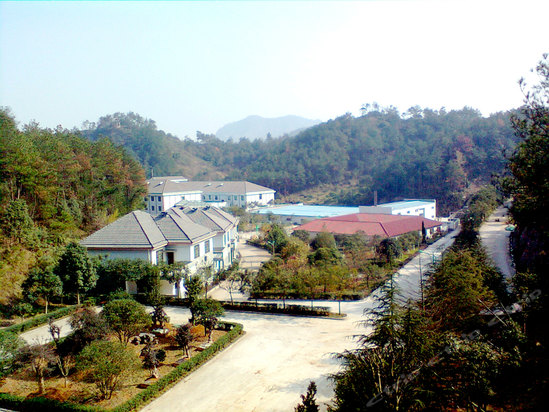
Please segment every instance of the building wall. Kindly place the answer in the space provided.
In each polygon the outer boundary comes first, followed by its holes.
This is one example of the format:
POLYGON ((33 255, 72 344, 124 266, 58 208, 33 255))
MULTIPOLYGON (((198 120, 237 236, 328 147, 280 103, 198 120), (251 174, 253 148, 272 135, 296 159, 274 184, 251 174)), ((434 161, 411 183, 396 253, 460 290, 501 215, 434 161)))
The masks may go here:
POLYGON ((102 249, 98 250, 94 249, 88 249, 88 253, 95 256, 100 255, 106 255, 108 259, 139 259, 147 261, 153 264, 157 263, 156 255, 157 250, 112 250, 102 249))
POLYGON ((246 194, 246 204, 255 203, 266 205, 270 202, 274 201, 274 193, 249 193, 251 194, 246 194))
POLYGON ((186 192, 178 193, 160 194, 162 193, 148 195, 145 202, 147 211, 153 215, 157 215, 164 211, 165 211, 174 206, 182 200, 191 201, 201 201, 201 191, 197 191, 195 192, 186 192))

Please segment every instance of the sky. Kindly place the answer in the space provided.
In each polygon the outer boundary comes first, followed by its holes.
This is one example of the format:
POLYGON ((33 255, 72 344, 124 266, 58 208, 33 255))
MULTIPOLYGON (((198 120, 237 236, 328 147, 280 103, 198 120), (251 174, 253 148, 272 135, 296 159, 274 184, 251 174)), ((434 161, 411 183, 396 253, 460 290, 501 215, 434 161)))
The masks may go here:
POLYGON ((214 133, 225 124, 253 115, 276 117, 291 114, 324 121, 349 113, 359 116, 362 105, 376 102, 384 106, 394 105, 402 112, 413 106, 451 110, 468 106, 479 110, 484 115, 521 106, 523 97, 517 81, 529 72, 549 49, 549 0, 530 0, 336 1, 256 1, 82 2, 78 1, 12 2, 0 0, 0 106, 9 107, 20 126, 34 120, 44 127, 79 128, 85 120, 93 122, 107 114, 132 111, 155 121, 158 128, 182 138, 195 136, 195 132, 214 133))

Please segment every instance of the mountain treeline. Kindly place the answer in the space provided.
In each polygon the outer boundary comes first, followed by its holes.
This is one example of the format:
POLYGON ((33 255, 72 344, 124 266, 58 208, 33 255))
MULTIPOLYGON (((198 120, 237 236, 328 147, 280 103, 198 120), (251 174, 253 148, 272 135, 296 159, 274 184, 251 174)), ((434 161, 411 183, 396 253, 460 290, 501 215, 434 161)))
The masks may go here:
MULTIPOLYGON (((306 130, 293 139, 278 140, 255 158, 242 163, 235 159, 229 178, 244 178, 273 188, 285 195, 305 190, 311 187, 326 184, 341 187, 339 191, 335 190, 326 197, 326 203, 356 205, 373 203, 373 191, 378 191, 379 201, 390 201, 398 198, 409 197, 436 198, 445 212, 462 206, 464 191, 472 184, 489 182, 492 174, 503 171, 505 160, 505 152, 513 149, 516 140, 509 123, 508 114, 500 113, 484 118, 477 111, 470 109, 449 112, 415 108, 404 114, 392 109, 373 108, 365 107, 364 115, 360 117, 346 115, 306 130)), ((232 150, 222 150, 226 154, 232 150)))
POLYGON ((138 162, 122 148, 114 145, 110 140, 105 138, 92 142, 76 133, 60 128, 54 130, 40 128, 37 124, 31 123, 18 130, 14 119, 7 110, 0 110, 0 291, 0 302, 4 303, 7 298, 18 293, 18 289, 28 270, 35 266, 49 266, 59 253, 59 249, 73 239, 77 239, 96 230, 120 216, 142 206, 146 192, 144 171, 138 162))
POLYGON ((188 151, 181 140, 170 134, 158 129, 154 120, 146 119, 137 114, 131 112, 126 114, 118 113, 101 117, 97 123, 89 122, 84 122, 82 134, 90 140, 95 141, 104 138, 110 139, 114 144, 122 146, 139 161, 149 176, 183 175, 191 179, 222 179, 225 175, 218 172, 216 168, 206 159, 202 156, 196 156, 193 151, 188 151))
POLYGON ((509 119, 509 113, 496 113, 484 119, 478 111, 468 108, 452 111, 412 108, 402 114, 393 108, 365 105, 361 117, 346 115, 308 129, 294 137, 260 140, 221 141, 214 136, 197 132, 197 141, 186 139, 182 141, 157 129, 155 123, 132 113, 102 117, 97 125, 92 125, 84 134, 92 139, 105 136, 126 147, 140 160, 148 174, 163 175, 182 174, 191 179, 224 177, 228 180, 247 180, 273 188, 282 196, 302 193, 320 187, 326 194, 314 200, 324 203, 353 205, 373 203, 373 192, 377 190, 380 202, 409 197, 437 198, 442 214, 460 207, 467 192, 474 191, 477 185, 488 183, 493 175, 504 171, 505 156, 515 148, 516 140, 509 119))

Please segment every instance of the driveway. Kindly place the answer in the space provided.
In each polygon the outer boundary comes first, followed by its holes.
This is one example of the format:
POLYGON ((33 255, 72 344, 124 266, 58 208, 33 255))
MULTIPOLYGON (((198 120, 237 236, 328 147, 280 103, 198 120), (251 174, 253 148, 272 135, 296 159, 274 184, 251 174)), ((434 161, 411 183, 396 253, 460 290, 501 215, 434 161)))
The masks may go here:
POLYGON ((267 250, 250 245, 246 244, 246 240, 250 239, 256 232, 247 232, 239 234, 238 249, 239 256, 240 258, 239 267, 243 269, 247 269, 250 271, 256 271, 260 268, 263 263, 267 261, 271 258, 271 254, 267 250))
POLYGON ((509 243, 510 232, 505 230, 508 225, 508 211, 506 207, 501 206, 481 225, 479 232, 482 243, 486 250, 490 258, 503 275, 506 280, 510 280, 515 273, 510 254, 509 243))
MULTIPOLYGON (((329 375, 338 371, 340 366, 333 354, 358 347, 353 335, 369 333, 369 329, 358 324, 366 319, 363 315, 365 309, 369 309, 376 305, 376 293, 366 299, 355 302, 341 302, 341 310, 348 315, 345 319, 339 320, 244 313, 228 311, 223 319, 242 323, 246 332, 235 344, 215 357, 142 410, 145 411, 292 411, 300 400, 300 395, 305 392, 310 381, 314 380, 318 387, 317 402, 322 405, 321 410, 326 410, 327 404, 334 395, 329 375)), ((400 289, 405 299, 420 297, 420 262, 423 274, 429 267, 433 256, 438 257, 453 241, 453 233, 427 248, 421 258, 414 258, 394 276, 395 283, 400 289)), ((166 308, 173 324, 184 323, 190 316, 189 310, 181 308, 166 308)), ((331 306, 334 312, 338 310, 338 302, 318 302, 314 305, 331 306)), ((307 300, 295 303, 310 304, 307 300)))

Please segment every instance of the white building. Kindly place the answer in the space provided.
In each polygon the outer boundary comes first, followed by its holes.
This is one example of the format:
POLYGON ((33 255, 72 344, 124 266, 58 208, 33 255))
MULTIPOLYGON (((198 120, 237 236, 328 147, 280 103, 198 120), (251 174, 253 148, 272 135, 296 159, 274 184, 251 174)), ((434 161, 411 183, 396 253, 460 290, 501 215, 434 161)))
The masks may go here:
POLYGON ((245 181, 189 181, 181 176, 152 177, 148 182, 148 194, 145 200, 147 212, 156 215, 182 202, 204 202, 219 205, 246 207, 253 204, 264 205, 274 202, 275 190, 245 181))
POLYGON ((431 220, 436 220, 436 200, 432 199, 406 199, 401 201, 386 203, 375 206, 359 206, 359 213, 383 214, 415 216, 421 216, 431 220))
MULTIPOLYGON (((211 273, 215 273, 229 266, 235 257, 238 219, 216 208, 207 206, 202 208, 174 208, 155 217, 143 211, 135 211, 128 214, 82 240, 81 244, 86 247, 90 255, 104 255, 108 258, 141 259, 154 264, 161 262, 172 264, 178 262, 184 263, 188 274, 200 273, 202 269, 209 269, 211 273)), ((183 297, 183 281, 172 284, 165 280, 160 281, 161 294, 183 297)), ((138 293, 136 282, 127 282, 126 287, 129 293, 138 293)))

